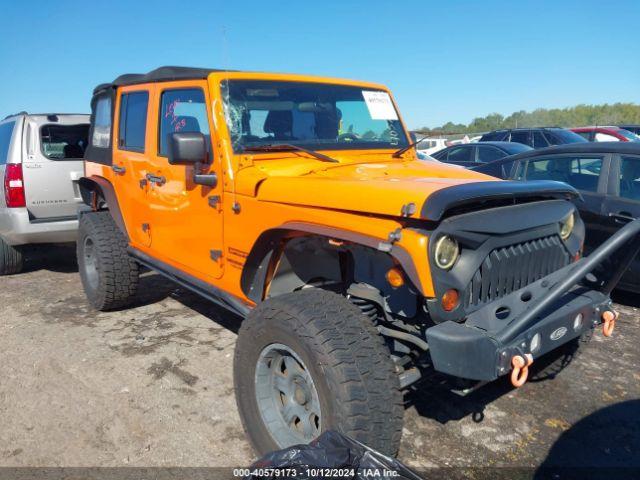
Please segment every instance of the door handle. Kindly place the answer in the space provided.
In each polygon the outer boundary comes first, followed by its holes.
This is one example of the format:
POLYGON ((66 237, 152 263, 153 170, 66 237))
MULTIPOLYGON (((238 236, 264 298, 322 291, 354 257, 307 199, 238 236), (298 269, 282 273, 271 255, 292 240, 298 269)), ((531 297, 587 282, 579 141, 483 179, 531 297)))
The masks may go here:
POLYGON ((207 186, 214 188, 217 186, 217 176, 214 172, 213 174, 194 174, 193 181, 196 184, 207 186))
POLYGON ((126 168, 121 166, 116 165, 112 165, 111 168, 113 172, 117 174, 122 175, 126 172, 126 168))
POLYGON ((160 186, 161 186, 166 183, 166 178, 163 176, 159 176, 150 174, 146 174, 146 178, 149 182, 154 183, 160 186))
POLYGON ((609 213, 609 217, 613 218, 614 222, 620 224, 626 224, 636 219, 628 212, 620 212, 618 213, 609 213))

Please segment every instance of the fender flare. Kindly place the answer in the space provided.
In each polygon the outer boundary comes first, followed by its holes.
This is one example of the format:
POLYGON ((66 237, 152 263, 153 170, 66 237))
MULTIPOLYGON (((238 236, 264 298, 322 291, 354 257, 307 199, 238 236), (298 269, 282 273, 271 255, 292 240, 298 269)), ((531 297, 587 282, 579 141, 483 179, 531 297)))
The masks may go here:
MULTIPOLYGON (((312 234, 332 239, 341 240, 365 246, 378 251, 381 239, 363 234, 315 224, 309 224, 302 222, 288 222, 278 227, 263 232, 255 243, 245 262, 241 277, 241 289, 248 298, 257 303, 263 300, 262 295, 269 271, 269 265, 274 254, 281 248, 283 240, 298 234, 312 234)), ((394 244, 389 254, 400 264, 407 276, 422 295, 423 291, 415 264, 409 253, 403 248, 394 244)))
POLYGON ((108 179, 97 175, 93 175, 89 177, 81 177, 78 183, 83 202, 90 207, 93 211, 100 210, 100 206, 96 203, 95 194, 101 196, 104 200, 106 204, 106 208, 110 213, 115 223, 128 240, 129 239, 124 220, 118 202, 114 187, 108 179))

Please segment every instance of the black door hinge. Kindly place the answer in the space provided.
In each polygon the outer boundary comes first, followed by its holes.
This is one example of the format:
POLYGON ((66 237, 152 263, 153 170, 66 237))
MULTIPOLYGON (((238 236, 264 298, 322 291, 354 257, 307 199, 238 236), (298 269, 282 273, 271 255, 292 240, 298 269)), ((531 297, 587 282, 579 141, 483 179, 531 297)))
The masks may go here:
POLYGON ((220 250, 212 250, 211 249, 210 254, 211 259, 217 262, 221 257, 222 255, 222 251, 220 250))
POLYGON ((208 203, 210 207, 214 208, 218 208, 218 206, 221 200, 221 197, 218 195, 208 196, 208 203))

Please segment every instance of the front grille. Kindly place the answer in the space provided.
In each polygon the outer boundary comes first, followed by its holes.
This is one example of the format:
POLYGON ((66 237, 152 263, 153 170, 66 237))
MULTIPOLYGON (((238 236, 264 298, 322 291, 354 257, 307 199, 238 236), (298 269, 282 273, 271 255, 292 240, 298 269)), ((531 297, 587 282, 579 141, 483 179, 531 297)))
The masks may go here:
POLYGON ((569 264, 570 257, 558 236, 554 235, 506 247, 495 249, 487 256, 469 284, 466 294, 466 307, 475 307, 493 301, 530 284, 552 273, 569 264))

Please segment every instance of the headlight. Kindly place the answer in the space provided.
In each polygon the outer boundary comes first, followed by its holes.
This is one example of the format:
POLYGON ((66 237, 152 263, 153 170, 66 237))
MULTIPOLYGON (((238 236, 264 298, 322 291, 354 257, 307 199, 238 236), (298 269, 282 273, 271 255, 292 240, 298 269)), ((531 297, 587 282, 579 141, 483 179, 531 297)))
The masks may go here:
POLYGON ((560 224, 560 235, 562 239, 566 241, 569 238, 573 231, 575 226, 575 213, 572 213, 564 220, 560 224))
POLYGON ((444 270, 450 270, 458 259, 460 253, 458 243, 456 240, 448 236, 442 236, 437 240, 435 248, 435 262, 438 267, 444 270))

